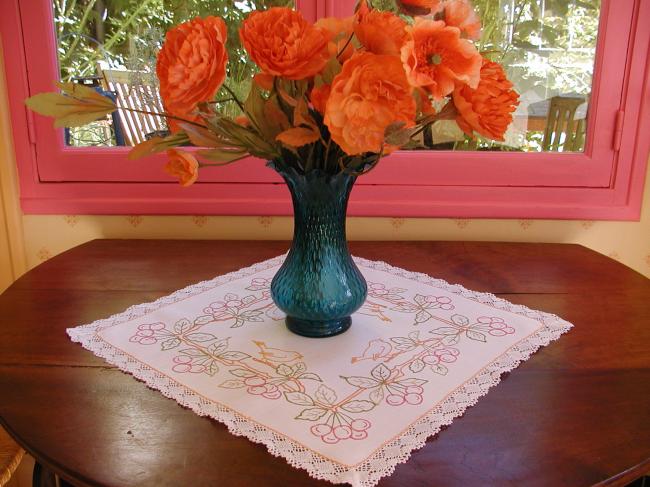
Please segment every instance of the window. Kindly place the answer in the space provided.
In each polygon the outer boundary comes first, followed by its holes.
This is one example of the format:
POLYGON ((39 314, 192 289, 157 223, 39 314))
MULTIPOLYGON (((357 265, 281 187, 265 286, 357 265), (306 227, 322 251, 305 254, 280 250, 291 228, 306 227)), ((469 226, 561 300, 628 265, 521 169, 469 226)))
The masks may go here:
MULTIPOLYGON (((650 5, 642 0, 619 2, 606 0, 474 0, 486 24, 482 48, 500 52, 523 100, 505 144, 472 143, 442 127, 424 135, 419 147, 390 155, 372 174, 359 179, 350 204, 350 214, 400 216, 604 218, 627 219, 638 218, 649 140, 639 134, 650 129, 647 65, 650 28, 640 20, 650 16, 650 5)), ((53 129, 49 119, 26 113, 21 101, 30 94, 51 90, 53 82, 59 75, 91 78, 97 75, 96 59, 111 76, 117 93, 121 84, 137 84, 144 95, 156 98, 146 79, 120 78, 120 71, 145 72, 148 56, 144 47, 155 44, 156 28, 140 17, 140 31, 128 42, 118 39, 107 45, 115 31, 114 13, 100 9, 104 25, 94 26, 104 50, 93 50, 88 38, 75 42, 75 31, 61 21, 63 0, 8 0, 7 13, 0 20, 21 179, 23 210, 38 213, 182 213, 289 214, 290 200, 278 177, 254 158, 202 174, 201 183, 182 190, 161 171, 164 156, 133 162, 126 159, 128 148, 117 144, 113 122, 109 120, 86 131, 67 132, 53 129), (86 48, 85 66, 75 65, 73 46, 86 48)), ((213 9, 230 2, 213 0, 143 0, 136 3, 161 12, 157 22, 171 24, 194 14, 189 6, 213 4, 213 9), (185 13, 168 7, 185 4, 185 13)), ((296 0, 296 6, 310 19, 326 15, 350 15, 354 0, 296 0)), ((133 133, 149 133, 165 128, 143 119, 133 133)), ((253 2, 235 2, 241 15, 253 2)), ((388 0, 374 0, 389 9, 388 0)), ((88 6, 96 2, 76 2, 88 6)), ((123 131, 128 134, 128 120, 123 131)))

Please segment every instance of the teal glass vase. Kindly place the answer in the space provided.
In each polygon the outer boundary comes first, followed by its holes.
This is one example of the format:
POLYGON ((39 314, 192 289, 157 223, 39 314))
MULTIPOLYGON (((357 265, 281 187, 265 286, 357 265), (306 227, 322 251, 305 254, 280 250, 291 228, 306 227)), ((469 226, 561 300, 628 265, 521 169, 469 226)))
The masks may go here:
POLYGON ((292 245, 285 261, 271 282, 271 296, 276 305, 287 315, 286 324, 289 330, 300 335, 310 337, 326 337, 340 334, 351 326, 351 315, 363 305, 367 294, 367 283, 352 259, 347 245, 345 225, 348 199, 356 177, 347 173, 330 174, 316 168, 303 173, 278 161, 273 161, 268 164, 283 177, 291 193, 294 212, 294 232, 292 245))

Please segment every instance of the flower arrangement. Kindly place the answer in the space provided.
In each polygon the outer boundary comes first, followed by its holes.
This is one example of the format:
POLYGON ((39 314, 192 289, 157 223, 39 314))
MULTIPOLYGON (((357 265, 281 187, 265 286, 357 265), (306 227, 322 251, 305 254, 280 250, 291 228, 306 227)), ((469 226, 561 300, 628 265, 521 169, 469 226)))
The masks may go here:
MULTIPOLYGON (((157 136, 135 146, 128 156, 133 159, 164 151, 169 155, 165 170, 186 187, 197 181, 200 168, 229 164, 250 155, 284 164, 304 175, 317 168, 328 174, 346 173, 357 176, 371 171, 383 156, 410 144, 419 133, 440 120, 454 120, 467 135, 502 141, 519 99, 502 67, 478 51, 474 44, 481 34, 480 21, 468 0, 396 0, 400 14, 373 9, 370 1, 360 0, 353 16, 346 18, 323 18, 312 24, 291 8, 277 7, 250 13, 239 30, 242 45, 259 68, 246 99, 241 100, 224 84, 227 72, 226 25, 220 17, 195 18, 168 31, 157 59, 156 73, 160 83, 160 94, 170 132, 169 136, 157 136), (241 110, 241 115, 233 118, 221 114, 215 95, 224 87, 241 110)), ((114 102, 88 87, 71 83, 59 83, 60 92, 38 94, 25 101, 32 110, 55 118, 55 126, 80 126, 105 116, 117 108, 114 102)))

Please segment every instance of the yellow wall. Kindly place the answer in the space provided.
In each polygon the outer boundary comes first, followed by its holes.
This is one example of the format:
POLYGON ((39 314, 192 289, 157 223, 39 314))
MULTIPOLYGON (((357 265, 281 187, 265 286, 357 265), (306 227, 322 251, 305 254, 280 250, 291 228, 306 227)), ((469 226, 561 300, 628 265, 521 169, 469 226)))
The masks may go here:
MULTIPOLYGON (((9 132, 5 85, 0 78, 0 185, 4 198, 0 213, 0 290, 2 282, 23 271, 25 259, 29 268, 69 248, 94 238, 281 239, 288 239, 291 235, 291 218, 285 217, 154 216, 19 215, 14 172, 15 165, 9 132), (5 271, 8 265, 12 266, 11 272, 5 271), (8 232, 4 229, 4 219, 7 223, 8 232)), ((640 222, 568 221, 542 220, 374 218, 349 218, 348 233, 351 239, 388 240, 472 240, 579 243, 611 257, 650 277, 650 184, 646 183, 643 214, 640 222)))

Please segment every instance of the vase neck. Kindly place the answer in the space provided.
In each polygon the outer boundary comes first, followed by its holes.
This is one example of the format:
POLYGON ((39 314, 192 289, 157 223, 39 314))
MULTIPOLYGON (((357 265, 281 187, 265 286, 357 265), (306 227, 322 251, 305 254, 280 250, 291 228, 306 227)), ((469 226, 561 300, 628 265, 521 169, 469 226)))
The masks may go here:
POLYGON ((291 168, 290 170, 278 170, 286 182, 292 197, 294 212, 294 246, 306 240, 322 239, 345 246, 346 238, 345 225, 348 199, 356 178, 348 174, 339 174, 331 175, 318 170, 311 171, 307 174, 301 174, 291 168))

